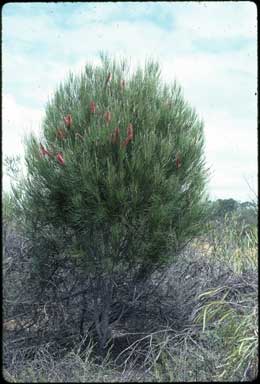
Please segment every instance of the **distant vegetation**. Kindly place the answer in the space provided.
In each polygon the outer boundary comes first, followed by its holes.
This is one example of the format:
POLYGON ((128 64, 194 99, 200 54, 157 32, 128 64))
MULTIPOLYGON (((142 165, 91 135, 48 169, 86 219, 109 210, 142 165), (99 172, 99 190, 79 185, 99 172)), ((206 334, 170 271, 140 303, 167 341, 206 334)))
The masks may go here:
POLYGON ((211 213, 211 219, 218 219, 223 218, 227 215, 235 214, 243 221, 248 224, 257 225, 257 215, 256 202, 252 201, 240 202, 231 198, 229 199, 218 199, 214 201, 209 202, 210 209, 211 213))

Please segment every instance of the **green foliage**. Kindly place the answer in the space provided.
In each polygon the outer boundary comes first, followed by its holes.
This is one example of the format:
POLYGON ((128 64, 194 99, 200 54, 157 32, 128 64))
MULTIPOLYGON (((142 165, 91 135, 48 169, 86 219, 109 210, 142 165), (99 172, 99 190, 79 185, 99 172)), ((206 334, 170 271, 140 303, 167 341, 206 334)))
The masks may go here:
POLYGON ((15 210, 15 204, 14 199, 11 193, 3 191, 2 194, 2 214, 3 222, 7 224, 9 224, 14 220, 15 216, 14 212, 15 210))
POLYGON ((6 156, 4 160, 4 166, 7 174, 11 179, 16 180, 19 175, 21 169, 20 167, 20 163, 21 159, 19 155, 17 156, 6 156))
POLYGON ((235 211, 238 207, 238 202, 231 198, 232 199, 218 199, 216 202, 216 213, 217 213, 221 216, 225 216, 225 214, 235 211))
POLYGON ((256 202, 252 201, 253 202, 244 202, 240 204, 237 212, 238 216, 238 218, 241 222, 246 223, 248 226, 255 227, 257 226, 258 219, 257 221, 258 215, 258 206, 256 202))
POLYGON ((79 76, 70 75, 66 82, 60 85, 47 106, 43 126, 43 135, 40 143, 33 135, 27 140, 26 151, 27 177, 15 191, 20 205, 19 209, 32 231, 37 227, 49 226, 54 233, 58 227, 74 233, 74 248, 82 249, 79 253, 90 270, 102 260, 102 265, 110 272, 122 266, 140 263, 158 265, 168 260, 171 249, 171 255, 200 231, 205 214, 205 186, 207 175, 203 153, 203 125, 192 108, 184 101, 180 87, 176 83, 171 86, 162 84, 157 63, 147 62, 144 70, 138 68, 134 74, 130 75, 125 62, 117 63, 101 55, 101 67, 86 66, 84 72, 79 76))
MULTIPOLYGON (((3 189, 2 194, 2 214, 3 220, 5 224, 9 224, 14 221, 14 219, 16 215, 16 208, 15 195, 11 192, 13 191, 4 191, 3 189)), ((13 183, 17 182, 19 178, 21 170, 20 165, 20 156, 6 156, 3 163, 4 167, 4 171, 9 177, 13 183)))

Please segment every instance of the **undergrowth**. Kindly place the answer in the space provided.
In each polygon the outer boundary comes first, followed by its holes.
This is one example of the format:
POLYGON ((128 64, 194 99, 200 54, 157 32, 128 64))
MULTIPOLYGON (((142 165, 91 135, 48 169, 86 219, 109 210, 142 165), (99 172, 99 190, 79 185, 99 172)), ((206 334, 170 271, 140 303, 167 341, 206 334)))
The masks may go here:
POLYGON ((209 224, 208 236, 186 247, 175 264, 167 270, 163 283, 160 287, 160 294, 168 298, 161 301, 160 314, 162 322, 158 324, 158 317, 143 333, 132 325, 140 320, 141 313, 134 313, 122 327, 115 329, 105 358, 101 361, 96 360, 94 341, 88 341, 87 345, 81 341, 76 342, 59 357, 53 353, 54 348, 48 339, 40 346, 34 349, 33 355, 28 358, 25 346, 20 343, 16 349, 11 347, 15 341, 11 331, 4 329, 4 354, 10 353, 10 357, 4 366, 3 373, 6 380, 10 382, 147 382, 232 381, 249 381, 257 377, 258 371, 258 321, 257 288, 257 253, 258 247, 257 228, 237 223, 235 214, 220 221, 209 224))

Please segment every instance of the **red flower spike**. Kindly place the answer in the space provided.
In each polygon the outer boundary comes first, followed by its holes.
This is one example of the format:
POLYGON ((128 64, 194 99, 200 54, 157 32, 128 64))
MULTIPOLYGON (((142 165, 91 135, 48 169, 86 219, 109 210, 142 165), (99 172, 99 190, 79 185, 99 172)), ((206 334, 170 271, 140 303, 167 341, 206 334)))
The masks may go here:
POLYGON ((58 161, 61 165, 64 165, 65 163, 63 156, 61 152, 59 152, 56 157, 58 161))
POLYGON ((122 148, 126 147, 128 144, 130 140, 128 137, 123 141, 122 146, 122 148))
POLYGON ((119 127, 116 127, 115 130, 115 137, 117 140, 118 141, 119 141, 120 131, 119 127))
POLYGON ((181 166, 181 162, 179 156, 177 156, 176 161, 176 167, 178 170, 181 166))
POLYGON ((121 90, 124 90, 125 88, 125 80, 121 80, 120 82, 120 86, 121 90))
POLYGON ((44 156, 46 155, 51 156, 51 154, 48 150, 47 151, 41 143, 40 142, 40 147, 41 155, 44 156))
POLYGON ((92 100, 90 104, 90 109, 91 113, 95 113, 96 111, 96 105, 94 101, 92 100))
POLYGON ((106 80, 105 85, 106 87, 111 81, 112 79, 112 75, 113 74, 109 73, 106 80))
POLYGON ((44 156, 46 151, 42 144, 40 142, 40 151, 41 155, 43 155, 44 156))
POLYGON ((106 114, 104 115, 106 123, 109 124, 111 120, 111 112, 108 111, 104 113, 106 114))
POLYGON ((71 127, 72 123, 72 117, 70 114, 65 117, 64 118, 65 125, 69 128, 71 127))
POLYGON ((130 122, 127 128, 127 137, 129 140, 133 140, 133 127, 131 123, 130 122))

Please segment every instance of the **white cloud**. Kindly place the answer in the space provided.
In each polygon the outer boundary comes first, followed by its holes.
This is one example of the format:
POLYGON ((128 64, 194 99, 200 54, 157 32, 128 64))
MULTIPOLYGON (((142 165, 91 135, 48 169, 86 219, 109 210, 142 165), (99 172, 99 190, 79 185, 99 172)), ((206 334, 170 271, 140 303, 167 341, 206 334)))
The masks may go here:
POLYGON ((257 175, 253 174, 249 174, 245 175, 241 173, 241 169, 237 170, 231 167, 227 168, 218 169, 221 173, 221 178, 215 176, 213 181, 212 179, 209 186, 210 195, 211 199, 215 199, 219 198, 221 199, 230 198, 234 198, 241 201, 247 201, 255 198, 255 194, 259 193, 258 192, 257 187, 257 175))
MULTIPOLYGON (((41 110, 25 107, 17 103, 17 102, 13 96, 8 94, 2 94, 2 124, 3 128, 2 143, 2 155, 4 159, 7 156, 12 156, 21 155, 23 159, 24 149, 24 138, 31 133, 39 135, 43 113, 41 110)), ((10 189, 10 179, 4 172, 3 179, 3 185, 4 189, 10 189)), ((23 160, 21 164, 24 170, 23 160)))
POLYGON ((254 38, 256 34, 256 5, 252 2, 246 1, 248 2, 237 1, 239 2, 191 2, 183 4, 179 3, 169 6, 169 11, 171 11, 173 16, 177 13, 179 13, 175 20, 175 26, 178 31, 178 34, 182 34, 192 41, 196 38, 204 38, 213 39, 222 38, 229 39, 233 37, 254 38))
POLYGON ((39 50, 41 48, 40 44, 45 43, 49 43, 49 39, 51 34, 58 35, 58 30, 55 25, 53 18, 46 15, 40 15, 33 17, 29 16, 21 16, 17 14, 11 16, 7 16, 4 14, 2 19, 3 25, 3 34, 4 36, 3 43, 5 43, 7 39, 16 39, 25 43, 31 43, 33 40, 38 42, 39 46, 39 50))
POLYGON ((3 121, 3 155, 12 155, 16 152, 22 152, 23 148, 23 137, 31 132, 38 134, 40 128, 43 115, 42 111, 32 108, 25 107, 17 103, 17 102, 13 96, 8 94, 3 94, 2 99, 3 121))

